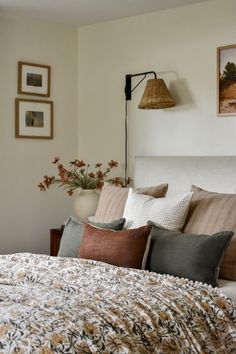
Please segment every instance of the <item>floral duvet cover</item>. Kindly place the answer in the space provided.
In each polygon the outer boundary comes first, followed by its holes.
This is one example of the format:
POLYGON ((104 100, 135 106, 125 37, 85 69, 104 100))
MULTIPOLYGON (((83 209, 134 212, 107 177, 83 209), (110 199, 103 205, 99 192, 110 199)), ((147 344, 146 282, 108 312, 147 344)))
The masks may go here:
POLYGON ((38 353, 42 354, 57 353, 143 353, 192 353, 220 353, 236 353, 236 310, 231 300, 209 286, 169 276, 156 274, 143 271, 116 267, 104 263, 79 259, 54 257, 24 253, 0 256, 0 353, 38 353))

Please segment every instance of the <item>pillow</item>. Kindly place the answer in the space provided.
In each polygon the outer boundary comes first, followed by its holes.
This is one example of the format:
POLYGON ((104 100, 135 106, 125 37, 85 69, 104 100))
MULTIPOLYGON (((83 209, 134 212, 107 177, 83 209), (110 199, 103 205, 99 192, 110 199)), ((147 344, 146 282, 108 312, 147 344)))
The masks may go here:
POLYGON ((140 269, 144 269, 146 261, 148 249, 149 249, 149 236, 151 229, 151 224, 140 228, 129 230, 114 231, 110 230, 98 229, 88 224, 85 224, 83 237, 82 238, 78 255, 81 258, 90 259, 105 262, 116 266, 140 269))
POLYGON ((226 251, 220 267, 220 272, 219 277, 223 279, 236 280, 236 194, 225 194, 213 192, 209 192, 195 186, 192 186, 193 196, 190 205, 189 213, 183 231, 198 234, 204 233, 211 234, 221 231, 226 230, 234 231, 234 236, 229 247, 226 251))
MULTIPOLYGON (((108 222, 115 219, 121 218, 123 214, 126 201, 128 196, 129 188, 123 188, 108 184, 105 184, 101 192, 99 200, 97 209, 95 214, 94 221, 101 222, 108 222)), ((165 197, 168 188, 168 184, 164 184, 154 187, 143 188, 137 189, 138 192, 143 194, 150 195, 157 198, 161 197, 165 197)))
POLYGON ((151 233, 151 242, 150 249, 147 261, 146 269, 162 274, 168 274, 193 280, 209 284, 213 286, 217 286, 217 282, 219 270, 219 265, 224 252, 234 233, 230 231, 220 232, 213 235, 204 235, 184 234, 178 231, 172 231, 153 226, 151 233))
POLYGON ((136 228, 147 224, 148 220, 152 221, 156 224, 167 229, 175 230, 180 229, 183 227, 188 210, 192 194, 191 192, 186 194, 180 195, 175 197, 159 198, 155 198, 147 195, 139 194, 130 188, 129 194, 127 200, 124 211, 123 217, 126 218, 126 228, 136 228))
MULTIPOLYGON (((76 257, 80 246, 80 243, 84 229, 84 223, 78 221, 72 217, 70 217, 67 221, 65 225, 60 244, 59 253, 58 251, 58 256, 69 257, 76 257)), ((105 229, 120 230, 124 227, 125 219, 121 218, 122 219, 115 220, 109 223, 100 223, 90 222, 90 224, 105 229)))

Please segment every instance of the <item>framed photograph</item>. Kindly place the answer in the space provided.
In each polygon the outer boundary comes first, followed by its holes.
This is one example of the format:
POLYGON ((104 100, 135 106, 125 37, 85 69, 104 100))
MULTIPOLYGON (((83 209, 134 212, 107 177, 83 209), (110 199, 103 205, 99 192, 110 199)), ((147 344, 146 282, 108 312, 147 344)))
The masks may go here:
POLYGON ((50 97, 50 66, 30 63, 24 62, 18 62, 18 94, 24 94, 41 96, 50 97))
POLYGON ((217 116, 232 116, 236 115, 236 45, 228 45, 230 46, 225 46, 217 48, 217 116))
POLYGON ((39 100, 20 99, 16 98, 15 103, 15 138, 28 138, 49 139, 53 139, 53 101, 39 100))

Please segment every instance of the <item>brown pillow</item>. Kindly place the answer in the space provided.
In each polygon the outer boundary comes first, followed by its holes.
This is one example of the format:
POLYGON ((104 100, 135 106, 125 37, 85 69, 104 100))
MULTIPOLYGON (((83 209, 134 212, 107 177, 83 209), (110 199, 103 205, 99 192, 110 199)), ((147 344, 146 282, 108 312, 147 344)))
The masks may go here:
POLYGON ((236 280, 236 194, 225 194, 213 192, 209 192, 195 186, 192 186, 193 195, 190 203, 190 207, 186 222, 183 231, 185 232, 197 234, 213 234, 222 231, 233 231, 234 235, 224 255, 223 260, 220 266, 220 272, 219 277, 223 279, 236 280))
POLYGON ((135 229, 116 231, 101 229, 96 228, 88 224, 84 224, 84 231, 80 246, 79 253, 80 258, 90 259, 105 262, 116 266, 140 269, 144 269, 145 267, 147 255, 149 248, 149 236, 151 229, 151 225, 148 225, 135 229))
MULTIPOLYGON (((98 204, 94 219, 95 222, 109 222, 113 220, 121 218, 123 215, 125 205, 128 195, 129 188, 123 188, 112 185, 106 184, 103 188, 101 192, 98 204)), ((162 184, 155 187, 140 188, 135 190, 143 194, 149 195, 158 198, 165 197, 168 188, 168 184, 162 184)))

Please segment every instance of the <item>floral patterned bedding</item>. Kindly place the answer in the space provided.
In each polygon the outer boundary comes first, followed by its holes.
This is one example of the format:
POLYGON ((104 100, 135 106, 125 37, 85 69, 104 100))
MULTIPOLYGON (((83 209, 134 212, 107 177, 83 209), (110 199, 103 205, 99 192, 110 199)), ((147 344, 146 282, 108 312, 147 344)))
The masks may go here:
POLYGON ((168 276, 111 266, 104 263, 79 259, 64 258, 22 253, 18 254, 0 256, 0 353, 38 353, 42 354, 57 353, 133 353, 182 353, 215 353, 236 353, 236 309, 231 301, 216 290, 206 285, 168 276))

